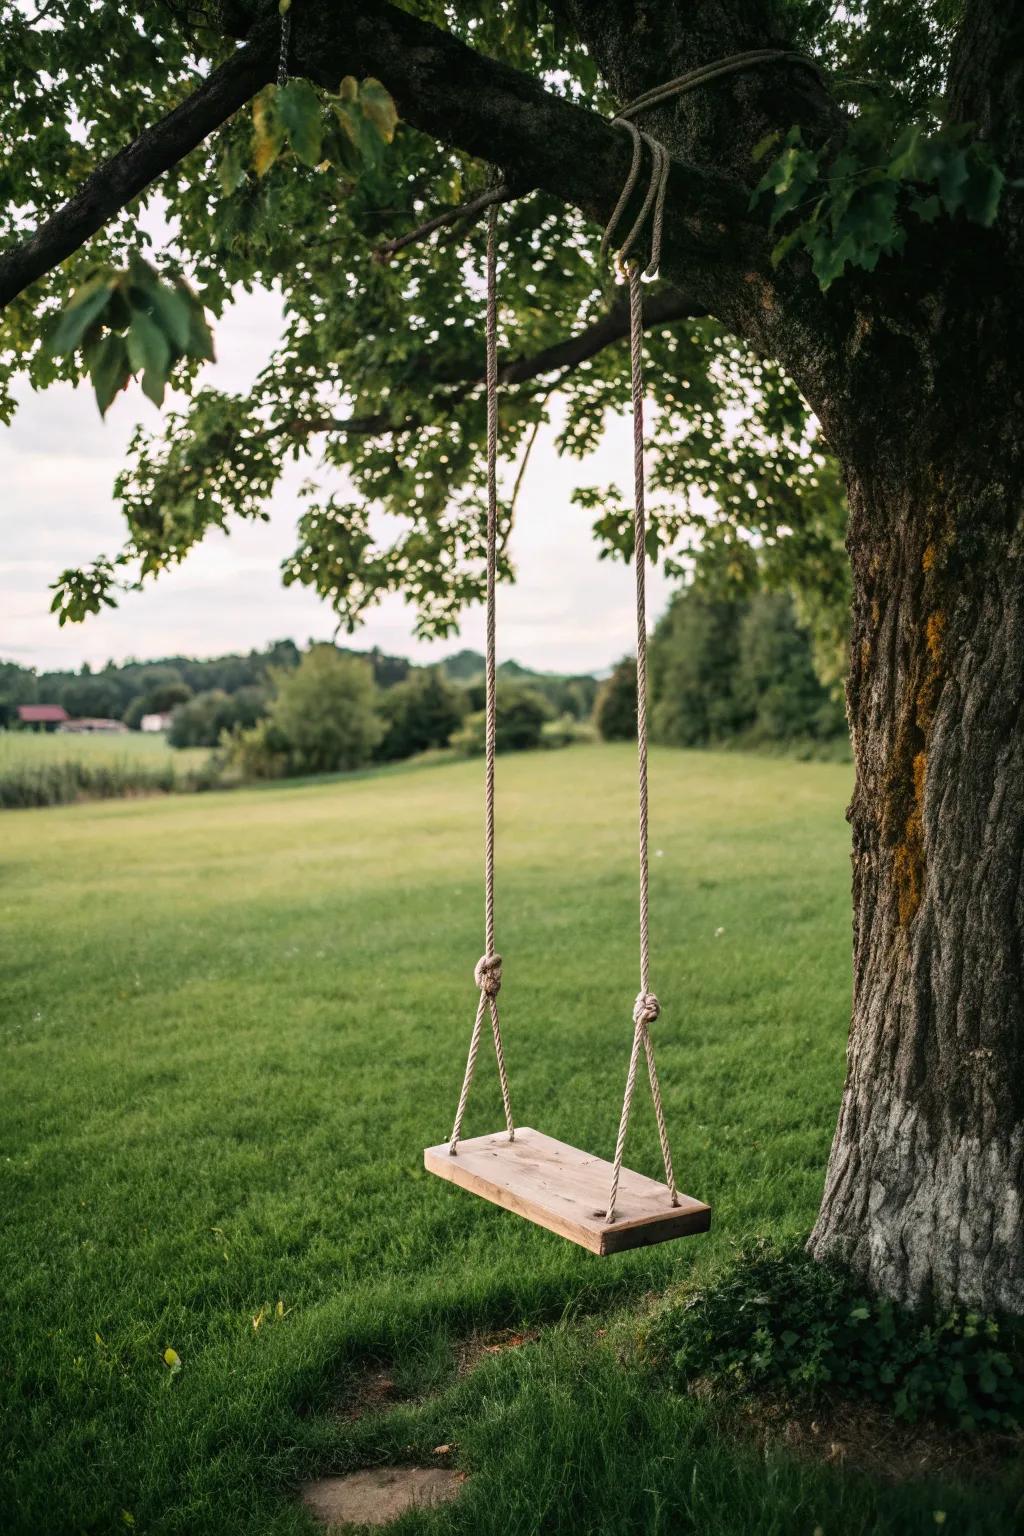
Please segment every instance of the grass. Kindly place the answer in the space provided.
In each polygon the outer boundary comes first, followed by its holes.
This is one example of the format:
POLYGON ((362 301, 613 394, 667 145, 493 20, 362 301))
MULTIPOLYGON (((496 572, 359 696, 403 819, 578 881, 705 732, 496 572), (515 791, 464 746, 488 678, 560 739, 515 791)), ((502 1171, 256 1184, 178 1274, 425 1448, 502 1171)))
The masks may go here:
POLYGON ((111 798, 165 792, 185 786, 190 776, 202 768, 209 756, 207 749, 172 749, 161 734, 125 733, 109 734, 45 733, 29 731, 0 731, 0 809, 51 806, 88 798, 111 798))
MULTIPOLYGON (((0 1380, 7 1428, 0 1442, 0 1522, 11 1535, 134 1532, 173 1536, 283 1536, 312 1528, 293 1493, 302 1478, 385 1461, 430 1460, 441 1443, 470 1475, 457 1505, 404 1518, 404 1533, 763 1533, 935 1532, 1009 1531, 1019 1485, 880 1481, 753 1444, 715 1403, 675 1393, 645 1371, 628 1345, 653 1293, 707 1276, 757 1233, 792 1238, 813 1220, 840 1092, 849 996, 847 767, 661 751, 652 754, 654 976, 664 1010, 655 1037, 681 1186, 715 1205, 712 1235, 602 1261, 424 1174, 419 1152, 449 1129, 475 1004, 471 975, 481 940, 480 764, 460 763, 313 786, 83 805, 4 817, 0 901, 3 1077, 0 1380), (504 1327, 538 1331, 536 1341, 457 1371, 461 1338, 504 1327), (401 1400, 352 1414, 365 1373, 384 1361, 401 1400)), ((628 748, 584 747, 500 761, 498 932, 506 967, 502 1004, 518 1119, 608 1156, 614 1140, 636 989, 634 760, 628 748)), ((501 1124, 493 1061, 483 1052, 466 1134, 501 1124)), ((647 1099, 639 1100, 628 1151, 631 1166, 657 1171, 657 1142, 647 1099)))

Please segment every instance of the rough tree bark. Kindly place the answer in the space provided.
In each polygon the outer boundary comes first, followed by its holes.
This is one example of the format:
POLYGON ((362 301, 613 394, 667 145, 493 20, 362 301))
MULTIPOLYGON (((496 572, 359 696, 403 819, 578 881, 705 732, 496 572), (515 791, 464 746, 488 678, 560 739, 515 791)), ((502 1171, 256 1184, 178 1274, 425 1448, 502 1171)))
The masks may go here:
POLYGON ((885 421, 894 391, 884 386, 862 402, 862 417, 875 439, 848 454, 855 604, 849 706, 858 775, 853 801, 854 995, 846 1085, 812 1252, 840 1256, 887 1294, 914 1300, 928 1295, 1017 1312, 1024 1310, 1024 783, 1024 567, 1020 514, 1024 503, 1024 447, 1018 423, 1024 400, 1024 338, 1012 286, 993 249, 989 268, 960 274, 926 320, 904 331, 918 355, 905 358, 913 394, 885 421))
MULTIPOLYGON (((949 224, 916 236, 901 262, 884 265, 869 284, 853 277, 822 307, 795 275, 723 271, 711 309, 760 349, 783 361, 818 414, 847 474, 855 599, 849 706, 857 769, 853 802, 854 992, 847 1081, 811 1252, 842 1258, 881 1292, 910 1302, 929 1298, 1024 1313, 1024 573, 1021 513, 1024 506, 1024 327, 1021 322, 1019 211, 1010 209, 998 235, 949 224)), ((624 98, 706 58, 782 39, 756 23, 761 7, 719 0, 693 7, 681 25, 670 8, 600 0, 567 0, 564 6, 624 98)), ((811 83, 765 73, 715 97, 687 98, 655 128, 678 155, 749 178, 749 149, 766 122, 800 119, 808 136, 830 131, 835 121, 811 83)), ((1019 151, 1020 51, 995 11, 971 5, 953 72, 953 100, 962 116, 984 120, 1010 158, 1019 151)))
MULTIPOLYGON (((781 64, 737 75, 649 113, 643 122, 673 153, 663 272, 678 289, 792 374, 848 475, 855 620, 849 702, 857 765, 853 800, 854 992, 847 1079, 812 1252, 843 1257, 880 1291, 908 1301, 929 1296, 1024 1314, 1024 734, 1024 569, 1020 518, 1024 500, 1024 355, 1022 195, 1011 193, 994 231, 945 220, 916 230, 903 253, 870 276, 848 275, 823 296, 799 257, 772 269, 768 234, 747 211, 752 145, 768 131, 799 123, 809 143, 841 131, 842 115, 825 87, 801 66, 781 64)), ((357 7, 310 0, 294 8, 293 69, 333 83, 340 67, 378 74, 397 96, 404 117, 428 133, 501 163, 519 188, 540 185, 599 219, 608 217, 630 158, 623 134, 383 0, 365 0, 357 7)), ((778 29, 785 9, 755 0, 549 0, 585 41, 621 101, 696 65, 753 47, 790 43, 778 29)), ((969 0, 950 68, 949 111, 991 137, 1012 177, 1024 172, 1024 53, 1019 6, 969 0)), ((69 248, 59 214, 25 255, 0 259, 0 297, 7 297, 69 248)), ((253 31, 250 57, 206 93, 228 97, 246 69, 265 79, 273 55, 268 20, 253 31)), ((139 191, 150 161, 128 155, 120 169, 139 191)), ((95 229, 102 185, 72 215, 95 229)), ((165 164, 167 138, 158 134, 146 153, 165 164)))

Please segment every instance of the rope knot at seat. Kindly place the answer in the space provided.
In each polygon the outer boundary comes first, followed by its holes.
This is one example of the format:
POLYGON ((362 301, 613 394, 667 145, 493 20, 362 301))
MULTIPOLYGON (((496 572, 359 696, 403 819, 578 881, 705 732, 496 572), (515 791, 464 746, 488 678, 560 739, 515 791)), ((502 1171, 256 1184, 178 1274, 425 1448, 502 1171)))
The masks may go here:
POLYGON ((501 989, 502 975, 502 961, 500 955, 491 953, 481 957, 474 970, 474 979, 477 986, 487 997, 495 997, 501 989))
POLYGON ((633 1011, 633 1020, 635 1025, 647 1026, 654 1023, 660 1015, 660 1004, 657 996, 648 991, 641 991, 637 996, 633 1011))

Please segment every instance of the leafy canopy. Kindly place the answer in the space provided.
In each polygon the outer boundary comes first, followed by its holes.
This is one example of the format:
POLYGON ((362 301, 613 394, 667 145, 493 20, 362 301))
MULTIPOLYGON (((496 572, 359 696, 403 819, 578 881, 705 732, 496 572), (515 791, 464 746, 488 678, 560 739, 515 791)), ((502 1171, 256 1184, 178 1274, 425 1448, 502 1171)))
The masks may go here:
MULTIPOLYGON (((56 271, 11 306, 0 361, 0 411, 11 416, 19 374, 37 387, 90 374, 101 411, 138 406, 132 379, 156 405, 173 385, 174 407, 137 431, 116 489, 128 527, 124 547, 57 578, 54 606, 62 621, 80 619, 187 555, 210 529, 263 517, 286 464, 298 459, 306 470, 295 546, 282 575, 317 590, 350 629, 385 592, 404 593, 423 635, 450 634, 464 605, 482 595, 484 543, 482 229, 466 223, 382 262, 378 247, 486 187, 489 168, 401 123, 381 82, 344 77, 330 95, 299 79, 269 88, 56 271), (235 294, 258 286, 280 292, 284 323, 250 392, 235 396, 203 383, 213 325, 235 294)), ((683 566, 698 542, 703 566, 734 584, 797 582, 821 595, 822 625, 834 632, 846 596, 842 488, 792 382, 709 319, 681 319, 648 332, 650 555, 683 566)), ((761 147, 763 177, 754 194, 779 230, 778 261, 807 249, 824 286, 899 250, 914 219, 993 219, 1003 176, 989 150, 943 127, 940 91, 959 0, 885 0, 834 9, 814 0, 785 0, 793 44, 814 53, 850 109, 844 142, 811 149, 795 131, 761 147)), ((0 65, 10 87, 1 105, 0 239, 18 240, 73 192, 86 174, 183 98, 233 47, 199 5, 124 7, 109 0, 54 0, 6 9, 0 65)), ((528 359, 605 315, 622 297, 597 251, 597 230, 545 194, 535 194, 501 211, 501 357, 528 359)), ((582 457, 598 443, 608 416, 629 404, 625 345, 617 342, 570 369, 538 373, 503 388, 500 428, 509 489, 517 479, 540 423, 555 421, 560 451, 582 457)), ((587 53, 536 0, 405 0, 408 8, 604 114, 613 104, 587 53)), ((616 486, 580 492, 605 555, 631 555, 630 511, 616 486)), ((513 573, 508 541, 515 496, 502 497, 501 574, 513 573)), ((241 16, 257 7, 235 0, 219 11, 241 16)))

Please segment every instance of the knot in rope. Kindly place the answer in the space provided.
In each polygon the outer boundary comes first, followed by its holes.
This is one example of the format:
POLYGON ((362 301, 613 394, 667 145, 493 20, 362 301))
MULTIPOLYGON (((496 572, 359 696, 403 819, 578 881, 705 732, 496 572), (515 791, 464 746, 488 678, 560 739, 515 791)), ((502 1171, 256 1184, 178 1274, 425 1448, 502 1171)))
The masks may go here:
POLYGON ((660 1005, 657 996, 648 991, 641 991, 637 996, 633 1011, 633 1024, 646 1026, 655 1022, 660 1015, 660 1005))
POLYGON ((475 983, 485 996, 492 998, 496 996, 500 990, 502 978, 502 961, 500 955, 492 953, 482 956, 475 967, 474 974, 475 983))

